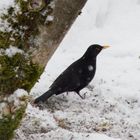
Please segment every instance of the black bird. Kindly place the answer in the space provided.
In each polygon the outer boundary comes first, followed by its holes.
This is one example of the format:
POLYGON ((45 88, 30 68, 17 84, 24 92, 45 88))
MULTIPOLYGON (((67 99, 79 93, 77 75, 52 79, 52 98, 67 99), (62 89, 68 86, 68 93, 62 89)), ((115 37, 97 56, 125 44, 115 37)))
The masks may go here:
POLYGON ((49 90, 39 97, 34 100, 34 103, 37 104, 37 103, 46 101, 48 98, 55 94, 57 95, 65 92, 69 92, 73 91, 77 93, 81 98, 83 98, 80 94, 80 90, 81 90, 89 84, 89 83, 93 78, 95 74, 96 68, 96 58, 98 54, 99 54, 102 49, 110 47, 108 46, 103 46, 95 44, 90 46, 89 47, 83 56, 79 59, 70 65, 65 71, 61 73, 58 77, 53 83, 50 87, 49 90))

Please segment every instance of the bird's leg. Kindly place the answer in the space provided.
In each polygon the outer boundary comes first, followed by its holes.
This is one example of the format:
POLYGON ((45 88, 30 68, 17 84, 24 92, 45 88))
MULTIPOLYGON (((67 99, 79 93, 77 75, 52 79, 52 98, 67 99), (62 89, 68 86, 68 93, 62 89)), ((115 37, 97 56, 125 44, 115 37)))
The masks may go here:
POLYGON ((65 97, 63 93, 62 97, 64 100, 65 97))
POLYGON ((85 95, 84 97, 81 96, 79 92, 75 92, 80 96, 81 99, 85 99, 85 95))
POLYGON ((85 91, 84 96, 84 100, 86 97, 87 91, 86 93, 85 91))

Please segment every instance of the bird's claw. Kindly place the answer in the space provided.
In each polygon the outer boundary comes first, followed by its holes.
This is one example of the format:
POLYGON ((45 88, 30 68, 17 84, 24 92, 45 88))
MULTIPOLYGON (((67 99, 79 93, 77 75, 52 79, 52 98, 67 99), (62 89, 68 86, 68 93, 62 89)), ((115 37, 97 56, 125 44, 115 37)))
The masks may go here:
POLYGON ((85 91, 84 96, 84 100, 86 97, 87 91, 86 93, 85 91))
POLYGON ((80 93, 76 93, 80 96, 81 99, 85 99, 86 97, 86 93, 84 93, 84 96, 81 96, 80 93))

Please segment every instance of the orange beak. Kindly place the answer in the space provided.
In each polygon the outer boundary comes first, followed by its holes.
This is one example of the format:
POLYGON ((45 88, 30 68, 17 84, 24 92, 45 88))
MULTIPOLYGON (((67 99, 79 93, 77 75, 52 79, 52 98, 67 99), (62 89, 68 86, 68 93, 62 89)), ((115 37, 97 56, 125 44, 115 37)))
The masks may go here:
POLYGON ((105 49, 111 47, 107 45, 104 46, 102 46, 104 50, 105 49))

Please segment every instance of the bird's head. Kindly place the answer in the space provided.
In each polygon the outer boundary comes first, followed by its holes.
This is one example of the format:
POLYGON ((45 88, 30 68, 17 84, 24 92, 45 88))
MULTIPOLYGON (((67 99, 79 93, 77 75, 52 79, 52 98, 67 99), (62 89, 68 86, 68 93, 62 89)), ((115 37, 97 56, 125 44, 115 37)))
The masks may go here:
POLYGON ((84 55, 85 56, 95 58, 93 57, 97 58, 96 57, 101 51, 102 50, 107 48, 110 46, 103 46, 96 44, 94 44, 90 46, 89 47, 84 55))

